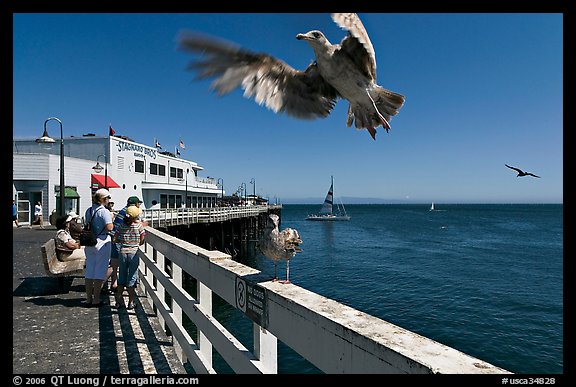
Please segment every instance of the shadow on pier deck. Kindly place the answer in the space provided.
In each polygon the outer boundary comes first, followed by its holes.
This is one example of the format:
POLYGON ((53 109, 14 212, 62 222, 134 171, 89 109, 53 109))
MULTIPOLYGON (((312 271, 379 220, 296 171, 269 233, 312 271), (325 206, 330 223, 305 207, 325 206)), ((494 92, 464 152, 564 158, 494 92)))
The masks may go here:
POLYGON ((145 302, 138 304, 135 310, 118 310, 108 305, 98 308, 83 307, 82 302, 85 298, 83 277, 67 277, 63 290, 58 290, 58 279, 45 276, 40 260, 40 246, 55 234, 53 226, 42 229, 17 228, 13 230, 13 374, 174 374, 189 373, 176 356, 171 341, 160 327, 158 320, 145 302))

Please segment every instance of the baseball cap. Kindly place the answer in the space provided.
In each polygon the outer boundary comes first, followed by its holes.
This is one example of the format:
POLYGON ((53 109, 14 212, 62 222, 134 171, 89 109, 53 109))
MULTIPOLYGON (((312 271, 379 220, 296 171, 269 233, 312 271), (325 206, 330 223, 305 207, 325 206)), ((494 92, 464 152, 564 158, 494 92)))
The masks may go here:
POLYGON ((130 196, 127 201, 127 205, 135 205, 139 203, 144 203, 136 196, 130 196))
POLYGON ((77 215, 74 211, 70 211, 67 217, 66 222, 72 221, 71 220, 79 217, 79 215, 77 215))
POLYGON ((110 193, 107 189, 103 188, 99 188, 95 193, 96 196, 103 197, 111 197, 110 193))
POLYGON ((129 206, 126 210, 126 215, 132 218, 136 218, 141 214, 142 210, 136 206, 129 206))

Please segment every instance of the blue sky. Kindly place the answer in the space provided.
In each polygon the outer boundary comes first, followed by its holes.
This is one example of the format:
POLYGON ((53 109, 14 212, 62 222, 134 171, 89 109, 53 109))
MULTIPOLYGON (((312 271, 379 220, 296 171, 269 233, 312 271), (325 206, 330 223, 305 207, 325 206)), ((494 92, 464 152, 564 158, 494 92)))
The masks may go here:
MULTIPOLYGON (((323 198, 334 174, 337 197, 408 203, 448 202, 453 203, 524 203, 563 202, 563 14, 554 13, 475 13, 451 14, 359 13, 375 48, 379 85, 406 96, 406 103, 390 123, 392 128, 388 134, 380 126, 375 142, 367 132, 346 127, 347 101, 340 100, 329 117, 310 121, 279 115, 242 96, 241 89, 220 98, 209 90, 210 80, 194 81, 194 74, 185 69, 193 56, 177 49, 177 35, 185 29, 225 38, 253 51, 270 53, 297 69, 304 69, 314 58, 310 45, 295 39, 296 34, 321 29, 332 43, 339 43, 345 34, 326 13, 294 14, 128 14, 13 14, 13 134, 15 138, 39 138, 46 118, 54 116, 62 119, 65 137, 93 133, 107 135, 110 123, 117 133, 151 146, 157 137, 164 148, 173 151, 180 138, 187 144, 182 156, 206 168, 200 175, 223 179, 227 194, 233 193, 243 182, 252 193, 251 178, 255 179, 257 193, 287 203, 301 200, 314 204, 323 198), (504 163, 538 174, 542 178, 518 177, 504 163)), ((58 136, 59 126, 49 126, 50 135, 58 136)))

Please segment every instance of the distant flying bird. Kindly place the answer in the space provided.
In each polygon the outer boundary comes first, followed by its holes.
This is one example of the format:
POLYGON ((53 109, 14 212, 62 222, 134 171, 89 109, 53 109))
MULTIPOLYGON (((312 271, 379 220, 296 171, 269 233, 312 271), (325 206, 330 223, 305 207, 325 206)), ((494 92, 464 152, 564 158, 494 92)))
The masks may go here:
POLYGON ((264 256, 270 259, 274 262, 274 281, 278 280, 277 273, 277 265, 278 261, 282 260, 286 261, 286 280, 280 283, 289 283, 289 261, 296 253, 302 251, 299 246, 302 242, 299 233, 296 229, 289 228, 279 231, 279 216, 275 214, 270 214, 267 224, 258 246, 264 256))
POLYGON ((537 177, 535 178, 539 178, 541 177, 534 174, 529 172, 525 172, 518 168, 513 167, 506 164, 505 165, 505 166, 518 172, 517 177, 530 176, 537 177))
POLYGON ((285 112, 289 115, 301 119, 323 118, 328 116, 339 98, 349 100, 347 119, 348 128, 354 123, 357 129, 366 129, 375 140, 376 128, 380 125, 388 131, 391 127, 389 121, 403 105, 405 100, 404 96, 383 88, 377 84, 375 52, 368 35, 358 16, 354 13, 333 13, 332 18, 335 23, 348 32, 340 44, 331 44, 322 32, 315 30, 296 35, 296 39, 307 41, 314 51, 316 59, 303 71, 297 70, 280 60, 265 53, 254 53, 227 42, 188 32, 183 33, 180 38, 180 47, 185 50, 204 54, 204 58, 191 63, 188 68, 198 72, 197 79, 215 78, 211 86, 221 97, 240 86, 244 91, 244 96, 248 98, 253 97, 258 104, 264 105, 276 113, 285 112))

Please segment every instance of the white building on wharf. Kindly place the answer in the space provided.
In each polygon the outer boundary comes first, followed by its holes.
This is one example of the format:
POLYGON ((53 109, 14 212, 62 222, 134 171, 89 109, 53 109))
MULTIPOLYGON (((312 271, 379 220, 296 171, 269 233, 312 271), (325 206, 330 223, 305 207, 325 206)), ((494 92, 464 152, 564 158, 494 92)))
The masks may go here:
MULTIPOLYGON (((223 187, 217 185, 217 179, 198 175, 205 169, 195 162, 183 159, 169 152, 161 152, 158 148, 138 143, 124 136, 97 136, 89 134, 78 137, 64 137, 64 158, 65 212, 74 211, 81 215, 91 204, 92 193, 99 188, 108 188, 111 193, 115 211, 123 208, 129 196, 137 196, 143 201, 142 208, 147 209, 176 208, 207 208, 216 206, 218 196, 224 194, 223 187)), ((33 139, 13 139, 13 197, 17 201, 19 222, 24 225, 29 224, 33 219, 33 207, 38 201, 42 201, 44 219, 48 220, 51 214, 59 212, 60 178, 60 142, 59 138, 50 148, 39 144, 33 139)))

